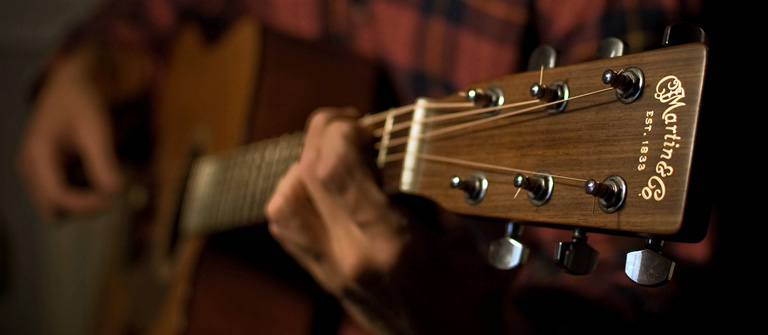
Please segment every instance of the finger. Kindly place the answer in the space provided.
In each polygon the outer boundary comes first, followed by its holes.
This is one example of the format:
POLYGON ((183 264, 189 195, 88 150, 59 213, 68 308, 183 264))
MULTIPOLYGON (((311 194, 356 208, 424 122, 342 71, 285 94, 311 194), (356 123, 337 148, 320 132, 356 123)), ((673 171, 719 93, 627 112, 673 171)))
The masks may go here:
POLYGON ((345 284, 344 277, 339 276, 338 265, 330 247, 332 243, 323 223, 311 200, 306 193, 298 165, 293 165, 286 173, 265 207, 265 212, 268 219, 268 227, 270 232, 287 253, 291 255, 300 265, 308 271, 324 289, 333 294, 340 293, 345 284))
POLYGON ((110 127, 106 116, 99 112, 91 110, 88 114, 92 117, 79 121, 77 130, 74 135, 73 144, 83 161, 86 176, 92 187, 94 192, 102 194, 108 197, 118 192, 123 187, 123 178, 121 174, 110 127))
POLYGON ((311 197, 317 201, 319 211, 326 217, 332 217, 345 212, 353 222, 362 227, 366 227, 386 222, 393 216, 389 208, 388 198, 380 188, 361 148, 363 141, 361 130, 348 112, 342 111, 335 113, 331 111, 322 111, 310 121, 306 146, 310 152, 302 155, 300 163, 311 197))
POLYGON ((317 115, 320 119, 310 121, 306 146, 313 150, 312 154, 302 156, 300 161, 301 175, 305 183, 308 196, 312 199, 332 241, 330 246, 338 257, 340 272, 351 278, 363 267, 377 266, 388 267, 395 261, 403 243, 401 234, 405 224, 404 218, 390 206, 388 199, 376 182, 370 167, 366 163, 360 150, 360 135, 355 120, 344 115, 328 112, 317 115))
POLYGON ((268 222, 269 231, 277 241, 284 245, 289 246, 294 250, 299 251, 293 256, 309 261, 316 262, 324 257, 324 249, 328 242, 328 238, 315 208, 305 191, 297 165, 293 165, 286 173, 277 186, 272 196, 265 206, 265 211, 268 222))
POLYGON ((301 156, 301 161, 310 162, 316 162, 319 151, 324 145, 323 142, 328 125, 336 121, 343 120, 351 120, 357 117, 359 113, 353 108, 320 108, 315 111, 309 116, 306 127, 305 138, 305 144, 301 156))
POLYGON ((68 185, 64 174, 60 154, 56 151, 57 144, 43 144, 53 139, 45 136, 28 139, 22 149, 19 160, 20 174, 28 186, 32 200, 45 220, 53 220, 61 211, 77 214, 88 212, 103 207, 105 203, 103 198, 91 192, 76 189, 68 185))

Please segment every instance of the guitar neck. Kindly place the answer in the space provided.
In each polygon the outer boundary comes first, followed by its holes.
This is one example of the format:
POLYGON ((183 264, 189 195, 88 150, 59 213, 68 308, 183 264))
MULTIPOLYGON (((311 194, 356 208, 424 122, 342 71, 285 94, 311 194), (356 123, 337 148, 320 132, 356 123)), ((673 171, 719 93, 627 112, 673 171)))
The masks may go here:
POLYGON ((299 132, 255 143, 223 155, 211 155, 200 157, 193 162, 182 207, 180 226, 183 234, 209 234, 243 227, 265 221, 263 208, 281 177, 287 170, 291 164, 298 160, 303 144, 303 133, 299 132))

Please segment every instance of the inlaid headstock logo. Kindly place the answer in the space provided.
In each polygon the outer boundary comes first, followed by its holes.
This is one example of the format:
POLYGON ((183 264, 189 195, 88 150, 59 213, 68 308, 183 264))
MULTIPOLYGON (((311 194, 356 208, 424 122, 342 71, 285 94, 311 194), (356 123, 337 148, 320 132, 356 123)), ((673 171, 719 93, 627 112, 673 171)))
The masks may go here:
POLYGON ((663 200, 666 194, 666 187, 665 178, 674 174, 674 167, 671 162, 676 149, 680 148, 681 137, 678 131, 678 118, 677 109, 687 105, 684 101, 685 93, 682 83, 676 76, 670 75, 663 78, 657 83, 654 98, 665 105, 660 121, 663 128, 661 137, 651 137, 653 130, 655 111, 646 111, 646 115, 643 136, 650 139, 642 141, 641 154, 639 160, 638 171, 644 171, 647 167, 646 163, 655 161, 654 173, 648 180, 647 186, 643 187, 639 195, 645 199, 659 201, 663 200), (661 140, 661 150, 656 153, 649 152, 652 138, 661 140))

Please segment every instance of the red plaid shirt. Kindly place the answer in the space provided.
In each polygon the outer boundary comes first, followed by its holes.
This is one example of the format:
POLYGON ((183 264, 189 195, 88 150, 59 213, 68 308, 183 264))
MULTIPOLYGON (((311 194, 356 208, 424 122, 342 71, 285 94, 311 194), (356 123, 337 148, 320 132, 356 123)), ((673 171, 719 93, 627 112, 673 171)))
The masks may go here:
POLYGON ((697 14, 701 7, 697 0, 610 1, 606 0, 533 1, 529 0, 452 0, 438 1, 416 0, 329 0, 321 1, 282 0, 117 0, 101 5, 68 39, 67 46, 83 40, 99 41, 118 49, 142 50, 153 57, 157 74, 163 72, 163 53, 183 17, 192 16, 225 24, 241 16, 251 16, 271 27, 300 38, 316 40, 324 39, 341 44, 361 55, 381 61, 389 70, 401 98, 407 102, 418 96, 437 97, 452 93, 469 84, 522 70, 529 50, 527 41, 551 44, 562 54, 561 64, 570 64, 591 59, 599 41, 608 36, 620 37, 628 43, 632 52, 658 46, 664 27, 697 14))

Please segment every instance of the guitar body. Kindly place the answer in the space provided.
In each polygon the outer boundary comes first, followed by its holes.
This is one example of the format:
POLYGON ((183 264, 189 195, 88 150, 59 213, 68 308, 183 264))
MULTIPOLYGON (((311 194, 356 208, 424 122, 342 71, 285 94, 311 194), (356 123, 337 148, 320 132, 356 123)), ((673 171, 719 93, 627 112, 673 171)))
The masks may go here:
POLYGON ((126 236, 116 245, 115 254, 107 272, 94 331, 99 334, 143 333, 164 334, 219 332, 228 333, 299 334, 312 332, 315 313, 312 282, 271 239, 261 222, 252 222, 254 227, 230 231, 213 237, 218 243, 209 243, 211 236, 204 234, 185 234, 179 230, 179 217, 190 167, 196 157, 225 153, 250 142, 302 129, 306 118, 314 109, 324 106, 354 106, 365 112, 374 108, 376 66, 329 48, 317 49, 314 45, 262 30, 255 21, 239 20, 213 39, 198 23, 191 23, 181 29, 172 47, 163 85, 150 113, 153 143, 151 161, 143 180, 150 198, 140 217, 147 219, 123 228, 126 236), (217 250, 217 246, 227 246, 228 251, 217 250))

